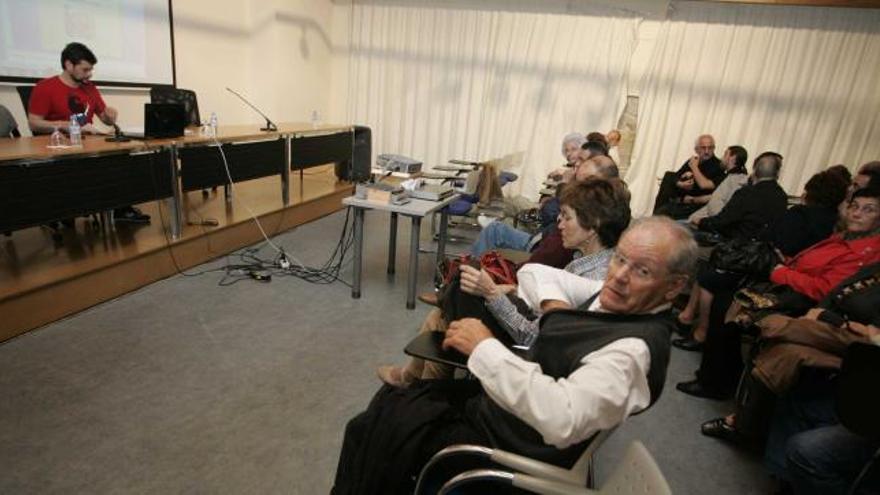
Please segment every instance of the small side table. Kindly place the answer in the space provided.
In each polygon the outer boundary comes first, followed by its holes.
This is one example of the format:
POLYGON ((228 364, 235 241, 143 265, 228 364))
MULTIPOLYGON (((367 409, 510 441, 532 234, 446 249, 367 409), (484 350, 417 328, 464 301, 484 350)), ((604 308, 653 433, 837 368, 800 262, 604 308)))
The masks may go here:
POLYGON ((415 306, 415 294, 417 283, 420 227, 422 218, 439 210, 441 214, 437 253, 438 264, 444 259, 448 222, 448 215, 444 208, 459 197, 454 194, 440 201, 431 201, 415 199, 404 205, 396 205, 360 199, 353 196, 343 199, 342 204, 354 210, 354 255, 352 285, 352 298, 360 298, 361 290, 364 216, 366 210, 387 211, 391 214, 387 274, 395 274, 397 227, 399 214, 411 218, 412 225, 406 307, 413 310, 415 306))

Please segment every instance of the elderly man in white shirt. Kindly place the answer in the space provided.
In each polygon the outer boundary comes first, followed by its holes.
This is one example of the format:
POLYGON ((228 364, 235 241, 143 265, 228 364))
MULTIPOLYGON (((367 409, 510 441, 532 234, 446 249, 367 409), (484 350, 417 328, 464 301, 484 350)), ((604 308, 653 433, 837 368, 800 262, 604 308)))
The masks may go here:
POLYGON ((582 301, 578 308, 553 310, 543 317, 539 336, 523 358, 501 344, 478 319, 464 319, 451 323, 442 346, 468 354, 468 367, 478 380, 435 380, 418 382, 406 389, 382 387, 366 411, 352 420, 347 427, 333 493, 382 493, 411 491, 413 477, 434 452, 453 443, 474 443, 497 447, 570 468, 595 432, 620 424, 628 415, 643 410, 660 397, 669 357, 669 333, 673 325, 668 309, 672 301, 686 285, 696 263, 697 247, 687 229, 666 218, 649 218, 636 223, 623 234, 611 262, 605 283, 589 282, 574 293, 546 291, 552 297, 560 297, 560 308, 582 301))

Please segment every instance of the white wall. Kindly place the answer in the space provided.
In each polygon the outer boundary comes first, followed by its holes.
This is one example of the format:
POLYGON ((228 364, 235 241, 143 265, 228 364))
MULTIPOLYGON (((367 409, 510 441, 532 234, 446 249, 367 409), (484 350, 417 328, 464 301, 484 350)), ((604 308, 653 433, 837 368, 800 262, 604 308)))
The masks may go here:
MULTIPOLYGON (((307 121, 312 111, 316 109, 325 121, 330 108, 331 49, 330 42, 333 7, 331 0, 186 0, 173 3, 175 55, 178 87, 196 90, 203 121, 207 119, 212 111, 217 112, 220 124, 262 123, 262 118, 224 89, 228 86, 241 93, 277 122, 307 121)), ((137 89, 101 89, 106 102, 120 111, 120 124, 142 125, 143 104, 149 100, 148 91, 137 89)), ((28 134, 25 112, 14 86, 0 84, 0 103, 11 110, 24 134, 28 134)), ((96 78, 100 78, 101 47, 93 47, 99 61, 96 67, 96 78)))

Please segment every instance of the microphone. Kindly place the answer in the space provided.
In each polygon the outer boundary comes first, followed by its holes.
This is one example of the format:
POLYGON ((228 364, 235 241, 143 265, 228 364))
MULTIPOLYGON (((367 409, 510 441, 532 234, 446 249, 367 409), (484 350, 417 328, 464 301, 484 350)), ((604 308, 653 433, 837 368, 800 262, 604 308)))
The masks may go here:
POLYGON ((262 131, 277 131, 277 126, 261 111, 255 106, 242 96, 242 95, 228 87, 226 87, 226 90, 237 96, 240 99, 249 106, 266 120, 266 126, 259 129, 262 131))
POLYGON ((114 136, 109 137, 104 140, 107 142, 128 142, 132 140, 124 135, 121 130, 116 123, 113 124, 114 132, 114 136))

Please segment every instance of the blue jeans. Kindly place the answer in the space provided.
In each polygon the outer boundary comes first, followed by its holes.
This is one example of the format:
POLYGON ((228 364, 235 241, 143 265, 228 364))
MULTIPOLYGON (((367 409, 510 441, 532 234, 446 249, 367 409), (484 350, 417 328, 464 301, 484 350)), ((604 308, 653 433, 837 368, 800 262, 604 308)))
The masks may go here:
MULTIPOLYGON (((786 465, 790 481, 797 494, 844 495, 878 447, 839 424, 806 431, 793 436, 788 443, 786 465)), ((877 489, 877 476, 868 475, 860 484, 860 493, 877 493, 868 489, 877 489)))
POLYGON ((476 242, 471 248, 471 254, 475 256, 479 256, 488 251, 499 248, 504 248, 522 251, 528 251, 528 246, 531 239, 532 235, 514 228, 500 221, 494 221, 486 227, 482 229, 476 242))

